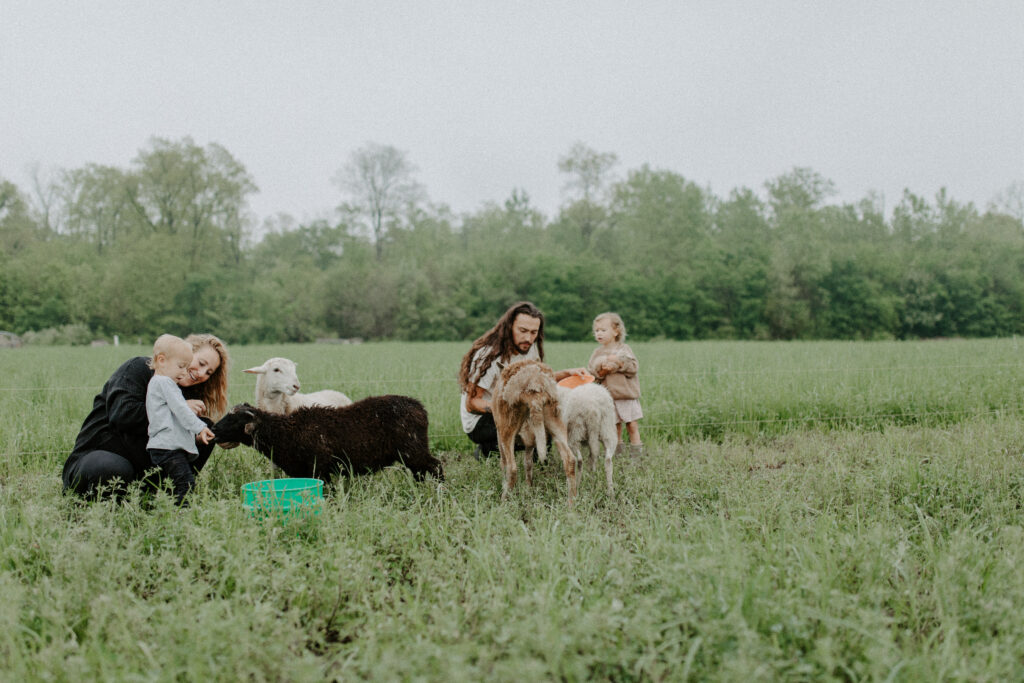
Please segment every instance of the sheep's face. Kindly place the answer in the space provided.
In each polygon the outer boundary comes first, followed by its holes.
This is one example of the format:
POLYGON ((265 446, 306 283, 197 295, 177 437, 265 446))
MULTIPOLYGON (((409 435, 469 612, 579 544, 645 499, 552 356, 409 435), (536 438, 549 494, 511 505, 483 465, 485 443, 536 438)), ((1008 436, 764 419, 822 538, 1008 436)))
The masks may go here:
POLYGON ((297 376, 297 368, 294 362, 286 358, 275 357, 268 359, 263 365, 243 370, 247 373, 260 375, 264 393, 268 395, 280 394, 293 395, 300 390, 301 386, 297 376))
POLYGON ((545 386, 541 381, 531 381, 523 390, 520 396, 520 401, 529 407, 531 413, 541 414, 544 408, 553 398, 549 388, 545 386))
POLYGON ((257 417, 255 410, 248 404, 243 403, 236 406, 223 418, 211 428, 215 435, 215 443, 229 443, 234 442, 252 446, 254 441, 252 435, 255 429, 257 417))
POLYGON ((499 390, 504 399, 511 404, 521 404, 529 407, 530 411, 541 412, 546 404, 550 402, 557 402, 557 385, 554 380, 553 372, 539 361, 527 360, 513 364, 504 369, 502 375, 503 387, 499 390))

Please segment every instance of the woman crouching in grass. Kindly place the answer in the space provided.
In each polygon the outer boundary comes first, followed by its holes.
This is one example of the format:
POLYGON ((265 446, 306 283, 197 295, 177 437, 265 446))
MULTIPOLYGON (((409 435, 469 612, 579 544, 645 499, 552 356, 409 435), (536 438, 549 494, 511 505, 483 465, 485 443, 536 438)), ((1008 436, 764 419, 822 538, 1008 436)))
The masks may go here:
MULTIPOLYGON (((143 479, 156 467, 147 452, 148 424, 146 409, 147 386, 154 373, 148 356, 138 356, 128 360, 113 373, 94 400, 93 408, 84 421, 73 449, 63 467, 62 478, 64 490, 86 497, 102 495, 123 495, 129 483, 143 479)), ((230 357, 222 341, 212 334, 193 334, 184 339, 193 347, 193 357, 184 376, 177 382, 192 411, 210 426, 227 411, 227 371, 230 357)), ((214 447, 212 443, 197 443, 198 456, 190 462, 196 475, 206 463, 214 447)), ((150 485, 159 485, 159 481, 149 480, 150 485)))

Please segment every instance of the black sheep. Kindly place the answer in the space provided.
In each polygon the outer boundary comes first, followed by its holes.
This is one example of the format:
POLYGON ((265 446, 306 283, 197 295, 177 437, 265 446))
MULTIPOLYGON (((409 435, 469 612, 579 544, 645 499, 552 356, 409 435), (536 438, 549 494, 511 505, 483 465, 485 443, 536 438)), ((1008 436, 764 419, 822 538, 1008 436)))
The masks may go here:
POLYGON ((370 473, 398 463, 403 464, 421 481, 428 472, 440 480, 444 478, 441 462, 430 454, 428 443, 428 417, 424 406, 414 398, 398 395, 371 396, 345 407, 313 406, 299 409, 288 415, 270 413, 244 403, 237 405, 213 427, 217 442, 239 442, 255 448, 291 477, 328 479, 337 472, 359 474, 370 473))

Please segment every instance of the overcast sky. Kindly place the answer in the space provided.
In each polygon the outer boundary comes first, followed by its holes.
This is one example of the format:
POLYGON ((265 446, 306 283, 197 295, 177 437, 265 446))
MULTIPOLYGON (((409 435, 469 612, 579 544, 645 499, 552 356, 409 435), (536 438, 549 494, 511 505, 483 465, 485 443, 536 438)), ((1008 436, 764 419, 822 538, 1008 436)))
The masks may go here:
POLYGON ((261 190, 250 202, 259 219, 284 211, 301 220, 327 215, 342 199, 331 179, 355 149, 371 141, 406 151, 431 199, 468 213, 521 187, 548 216, 564 201, 557 161, 575 141, 619 156, 619 175, 644 164, 678 173, 724 197, 737 186, 762 191, 765 182, 798 166, 810 167, 835 182, 843 201, 856 201, 872 191, 883 193, 888 212, 907 188, 930 199, 944 186, 954 199, 984 208, 997 192, 1024 178, 1024 0, 829 2, 700 0, 535 2, 486 1, 240 2, 0 0, 0 174, 27 191, 33 163, 45 172, 97 163, 127 168, 152 136, 221 144, 249 170, 261 190))

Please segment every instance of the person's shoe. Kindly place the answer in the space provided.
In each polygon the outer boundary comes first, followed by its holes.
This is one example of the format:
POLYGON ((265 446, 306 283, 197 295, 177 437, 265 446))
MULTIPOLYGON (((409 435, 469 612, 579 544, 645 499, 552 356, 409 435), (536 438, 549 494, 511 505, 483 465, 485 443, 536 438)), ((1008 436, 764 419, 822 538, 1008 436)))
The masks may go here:
POLYGON ((483 461, 485 456, 484 455, 479 444, 477 444, 474 449, 473 456, 477 461, 483 461))
POLYGON ((626 451, 628 445, 624 442, 619 442, 615 449, 614 456, 618 457, 624 455, 626 451))
POLYGON ((644 446, 641 442, 640 444, 630 444, 629 447, 630 452, 631 460, 638 461, 644 454, 644 446))

